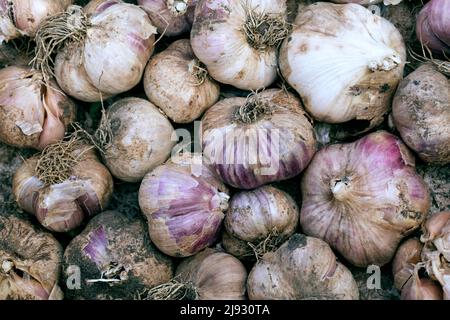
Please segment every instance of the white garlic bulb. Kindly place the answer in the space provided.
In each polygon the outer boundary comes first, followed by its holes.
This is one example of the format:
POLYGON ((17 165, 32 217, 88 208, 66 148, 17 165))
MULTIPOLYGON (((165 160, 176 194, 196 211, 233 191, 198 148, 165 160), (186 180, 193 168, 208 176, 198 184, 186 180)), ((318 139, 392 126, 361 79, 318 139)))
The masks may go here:
POLYGON ((293 32, 283 43, 280 54, 280 69, 285 79, 302 97, 306 108, 316 120, 331 123, 341 123, 353 120, 367 121, 367 129, 378 125, 389 108, 391 99, 402 76, 406 58, 406 50, 401 34, 391 23, 358 4, 348 4, 342 5, 327 3, 315 3, 300 11, 296 19, 293 32))

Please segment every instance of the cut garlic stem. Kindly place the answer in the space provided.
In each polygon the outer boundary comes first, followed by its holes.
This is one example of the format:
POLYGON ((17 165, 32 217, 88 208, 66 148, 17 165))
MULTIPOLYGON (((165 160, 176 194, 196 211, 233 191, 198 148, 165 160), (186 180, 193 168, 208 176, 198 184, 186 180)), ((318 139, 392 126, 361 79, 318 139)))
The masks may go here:
POLYGON ((2 269, 4 273, 9 273, 12 269, 14 266, 13 262, 9 260, 6 260, 2 262, 2 269))

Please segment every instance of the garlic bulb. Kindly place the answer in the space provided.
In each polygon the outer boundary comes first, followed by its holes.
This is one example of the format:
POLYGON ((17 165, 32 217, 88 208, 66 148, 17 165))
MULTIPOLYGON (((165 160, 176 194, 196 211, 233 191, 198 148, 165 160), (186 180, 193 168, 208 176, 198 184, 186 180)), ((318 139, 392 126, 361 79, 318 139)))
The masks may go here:
POLYGON ((106 207, 112 194, 113 181, 109 172, 98 160, 92 148, 75 142, 72 140, 52 145, 46 148, 42 154, 26 160, 16 172, 13 178, 13 194, 20 207, 25 211, 34 215, 43 226, 54 232, 67 232, 79 226, 88 217, 97 214, 106 207))
POLYGON ((430 279, 425 278, 421 278, 419 275, 420 266, 416 266, 413 272, 413 274, 407 282, 402 290, 401 295, 401 300, 442 300, 443 296, 442 289, 437 282, 430 279))
POLYGON ((219 82, 232 85, 242 90, 254 90, 270 86, 277 77, 277 51, 279 45, 289 31, 289 25, 287 24, 286 1, 280 0, 251 0, 247 1, 233 0, 200 0, 196 7, 194 21, 191 32, 191 43, 194 53, 206 66, 212 77, 219 82))
POLYGON ((301 183, 303 200, 300 217, 300 223, 305 233, 323 239, 339 252, 353 265, 362 267, 372 264, 382 266, 391 260, 401 239, 419 227, 426 216, 430 207, 430 197, 424 181, 415 171, 415 159, 405 145, 396 137, 384 131, 379 131, 368 135, 353 143, 330 145, 318 152, 305 172, 301 183))
POLYGON ((255 255, 259 258, 269 251, 273 251, 295 232, 298 224, 299 214, 299 210, 294 200, 285 192, 271 186, 264 186, 254 190, 248 191, 243 191, 235 195, 231 201, 225 219, 225 234, 222 243, 225 249, 230 253, 239 258, 251 256, 255 255))
POLYGON ((228 98, 220 101, 206 112, 202 120, 202 140, 204 157, 227 184, 242 189, 252 189, 271 182, 289 179, 299 174, 309 163, 316 150, 315 136, 311 122, 301 106, 301 102, 293 95, 282 90, 270 89, 245 98, 228 98))
POLYGON ((82 233, 72 240, 64 254, 63 274, 66 285, 71 284, 70 279, 74 272, 71 268, 78 265, 80 277, 80 290, 74 290, 70 288, 65 288, 66 296, 71 299, 105 300, 110 299, 134 299, 147 289, 168 281, 173 277, 173 265, 172 260, 159 252, 149 240, 144 222, 139 219, 133 219, 114 211, 108 211, 101 214, 92 219, 82 233))
POLYGON ((174 156, 165 164, 158 167, 146 175, 139 190, 139 204, 148 221, 149 231, 151 239, 160 250, 168 255, 176 257, 185 257, 193 255, 214 243, 216 239, 224 217, 223 211, 227 210, 229 197, 226 188, 222 183, 207 166, 201 163, 197 163, 198 155, 186 155, 174 156))
POLYGON ((205 69, 194 55, 189 40, 184 39, 173 42, 168 48, 151 59, 146 69, 144 76, 144 89, 149 100, 163 110, 166 115, 172 120, 177 123, 190 123, 202 115, 204 111, 216 103, 219 98, 220 88, 216 82, 209 78, 207 70, 205 69))
POLYGON ((450 219, 450 212, 441 212, 432 215, 423 225, 422 229, 423 233, 421 240, 425 245, 422 254, 422 260, 425 265, 427 272, 433 280, 438 280, 444 290, 444 299, 450 299, 450 219))
POLYGON ((397 289, 401 290, 408 280, 413 276, 414 270, 416 264, 421 262, 421 252, 423 246, 419 240, 415 238, 411 238, 404 242, 398 249, 394 258, 392 267, 394 278, 394 284, 397 289))
POLYGON ((450 13, 450 5, 448 1, 444 0, 430 0, 422 9, 417 17, 416 24, 416 32, 418 40, 425 46, 433 50, 437 53, 442 53, 446 54, 450 53, 450 23, 448 17, 450 13))
POLYGON ((405 46, 398 30, 388 21, 357 4, 339 5, 321 2, 313 4, 301 10, 296 19, 293 32, 283 43, 280 52, 280 69, 287 82, 301 95, 307 111, 317 120, 330 123, 341 123, 353 120, 362 121, 367 124, 367 130, 381 123, 384 115, 390 107, 390 101, 401 78, 406 60, 405 46))
POLYGON ((100 141, 104 137, 106 137, 100 143, 104 145, 104 153, 103 157, 106 165, 111 172, 116 178, 129 182, 139 182, 150 171, 167 160, 176 141, 173 139, 174 129, 170 123, 153 104, 143 99, 135 98, 125 98, 114 103, 107 111, 104 120, 96 134, 100 141))
POLYGON ((27 67, 22 67, 10 66, 0 70, 0 140, 5 143, 17 147, 31 147, 37 149, 42 149, 48 145, 63 139, 68 125, 75 120, 76 115, 75 106, 71 100, 63 94, 55 83, 51 82, 47 85, 43 84, 42 80, 42 76, 39 72, 27 67))
POLYGON ((68 6, 73 3, 73 0, 0 0, 0 44, 24 35, 31 37, 35 35, 40 23, 48 17, 49 17, 62 12, 67 9, 68 6))
POLYGON ((47 77, 53 73, 49 54, 59 48, 55 59, 54 72, 57 81, 61 88, 69 95, 83 101, 90 102, 98 101, 129 90, 140 82, 146 65, 153 51, 156 30, 145 11, 135 5, 116 1, 106 1, 91 7, 87 13, 77 6, 72 6, 64 13, 53 17, 41 25, 36 37, 37 45, 35 63, 36 68, 42 70, 47 77), (54 44, 64 41, 56 47, 54 44))
POLYGON ((194 256, 183 260, 177 268, 175 278, 169 282, 153 288, 149 292, 147 299, 152 300, 245 300, 245 287, 247 276, 247 271, 240 261, 231 255, 212 249, 208 248, 194 256))
POLYGON ((442 164, 450 163, 450 81, 442 74, 430 62, 421 66, 416 70, 407 76, 400 84, 394 99, 392 107, 392 114, 395 126, 402 138, 409 147, 418 153, 419 157, 427 162, 442 164))
POLYGON ((357 285, 350 271, 343 265, 336 261, 336 257, 328 244, 319 239, 305 236, 300 234, 295 234, 276 251, 266 254, 262 259, 258 261, 249 274, 247 285, 248 295, 251 300, 316 300, 320 299, 335 300, 354 300, 359 299, 359 293, 357 285))
POLYGON ((184 33, 190 30, 192 23, 191 17, 194 12, 196 4, 199 0, 137 0, 138 4, 148 13, 152 21, 157 28, 158 33, 168 36, 176 36, 184 33))
POLYGON ((63 296, 62 292, 58 285, 63 252, 63 249, 51 234, 43 232, 35 227, 29 222, 12 215, 10 216, 4 216, 0 215, 0 300, 62 300, 63 296))

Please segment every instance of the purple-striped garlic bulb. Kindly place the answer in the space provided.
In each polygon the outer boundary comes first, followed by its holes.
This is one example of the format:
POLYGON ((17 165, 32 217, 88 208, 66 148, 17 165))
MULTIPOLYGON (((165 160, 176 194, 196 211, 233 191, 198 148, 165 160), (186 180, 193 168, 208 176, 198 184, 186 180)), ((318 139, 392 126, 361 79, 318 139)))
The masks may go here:
POLYGON ((91 220, 87 226, 68 246, 64 254, 63 274, 66 296, 70 299, 104 300, 109 299, 139 299, 141 294, 150 288, 169 281, 173 276, 173 264, 170 258, 158 251, 148 238, 145 222, 138 218, 132 218, 118 212, 108 211, 100 214, 91 220), (81 278, 79 291, 69 287, 74 266, 78 267, 81 278))
POLYGON ((277 250, 266 254, 255 265, 248 276, 247 289, 250 300, 359 300, 359 293, 357 284, 351 273, 343 264, 339 262, 328 244, 322 240, 300 234, 295 234, 277 250))
POLYGON ((113 179, 106 167, 100 163, 92 148, 86 145, 75 143, 71 140, 49 146, 39 155, 26 160, 17 170, 13 178, 13 193, 18 204, 25 211, 36 216, 39 222, 46 228, 55 232, 67 232, 81 225, 85 219, 98 213, 106 208, 113 191, 113 179))
POLYGON ((0 140, 5 143, 16 147, 41 149, 64 138, 68 125, 75 120, 76 116, 75 104, 63 93, 53 81, 46 85, 42 82, 43 78, 41 73, 28 67, 22 67, 10 66, 0 70, 0 140))
POLYGON ((364 137, 353 143, 330 145, 319 151, 303 175, 301 184, 303 200, 300 217, 300 224, 306 234, 323 239, 339 252, 353 265, 362 267, 372 264, 382 266, 391 260, 402 238, 418 228, 427 215, 430 207, 430 197, 425 183, 415 170, 415 158, 399 138, 384 131, 378 131, 364 137))
POLYGON ((167 36, 176 36, 190 31, 192 24, 194 15, 195 7, 198 1, 199 0, 137 0, 138 4, 148 13, 153 23, 157 28, 158 33, 167 36))
POLYGON ((67 9, 68 6, 74 2, 73 0, 0 0, 0 44, 19 37, 25 35, 30 37, 34 36, 41 22, 47 18, 62 12, 67 9))
POLYGON ((442 289, 438 282, 426 277, 422 277, 419 273, 424 264, 417 264, 414 269, 412 275, 403 287, 401 291, 401 300, 443 300, 443 294, 442 289))
POLYGON ((270 86, 275 80, 277 76, 277 62, 278 48, 282 41, 289 33, 290 28, 286 21, 287 15, 286 0, 251 0, 247 1, 235 0, 200 0, 196 6, 194 21, 191 32, 191 44, 195 54, 206 66, 211 76, 219 82, 232 85, 242 90, 256 90, 270 86))
POLYGON ((41 25, 36 35, 37 48, 36 50, 35 67, 48 76, 54 73, 57 81, 61 88, 69 95, 77 99, 88 102, 100 101, 117 94, 130 90, 140 82, 147 63, 153 52, 156 30, 146 12, 138 6, 120 1, 108 0, 88 8, 87 13, 78 6, 72 6, 64 13, 53 17, 41 25), (49 56, 54 50, 58 50, 53 68, 49 56), (53 45, 62 42, 57 46, 53 45))
POLYGON ((208 110, 202 120, 202 140, 204 157, 227 184, 242 189, 252 189, 271 182, 289 179, 299 174, 308 165, 316 150, 316 142, 312 124, 302 107, 301 102, 293 95, 282 90, 270 89, 245 98, 228 98, 220 101, 208 110))
POLYGON ((0 215, 0 300, 63 300, 63 294, 58 284, 61 268, 63 249, 56 239, 50 233, 44 232, 34 226, 29 222, 13 215, 6 216, 0 215))
POLYGON ((219 179, 205 164, 195 162, 198 156, 187 154, 180 156, 174 156, 165 164, 158 167, 146 175, 139 190, 139 206, 147 218, 150 236, 155 245, 163 252, 173 257, 185 257, 193 255, 214 243, 217 238, 224 216, 224 212, 228 207, 229 198, 227 189, 219 179))
POLYGON ((424 45, 438 53, 450 53, 450 2, 447 0, 430 0, 423 8, 418 15, 416 23, 416 33, 419 41, 424 45))
POLYGON ((296 230, 298 224, 299 214, 298 206, 289 194, 270 185, 266 185, 256 189, 248 191, 243 191, 235 195, 231 200, 225 219, 225 229, 223 234, 222 243, 226 251, 239 258, 245 258, 256 257, 258 259, 268 252, 276 250, 278 246, 285 242, 296 230))

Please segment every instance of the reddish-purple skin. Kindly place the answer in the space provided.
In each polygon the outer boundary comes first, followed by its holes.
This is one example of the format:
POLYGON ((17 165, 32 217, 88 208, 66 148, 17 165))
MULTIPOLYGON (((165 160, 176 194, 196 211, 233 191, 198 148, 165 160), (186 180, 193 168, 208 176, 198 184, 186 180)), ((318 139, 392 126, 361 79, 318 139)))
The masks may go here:
MULTIPOLYGON (((81 225, 85 218, 95 215, 101 211, 102 209, 98 198, 91 188, 86 184, 85 187, 86 193, 75 200, 75 204, 77 209, 73 212, 69 223, 66 221, 53 224, 47 226, 48 229, 55 232, 66 232, 74 229, 81 225)), ((33 195, 33 204, 34 214, 40 223, 44 222, 49 210, 39 207, 38 201, 39 193, 35 192, 33 195)))
MULTIPOLYGON (((234 187, 244 189, 253 189, 268 183, 289 179, 298 175, 307 167, 316 151, 308 148, 304 143, 300 142, 295 146, 289 146, 290 150, 280 150, 281 158, 279 161, 273 159, 274 163, 271 167, 279 168, 274 174, 255 174, 252 167, 249 163, 243 164, 226 164, 226 159, 221 159, 212 164, 212 166, 222 178, 224 182, 234 187)), ((271 160, 273 151, 269 146, 271 145, 271 135, 269 130, 267 139, 258 139, 257 151, 265 150, 271 160)), ((224 149, 229 148, 234 148, 234 157, 236 160, 236 155, 237 149, 234 144, 227 145, 223 143, 224 149)), ((258 165, 259 167, 268 168, 269 166, 258 165)), ((207 145, 203 146, 206 150, 207 145)), ((225 151, 223 154, 227 154, 225 151)))
POLYGON ((106 1, 101 4, 96 8, 95 13, 95 14, 99 14, 103 12, 107 9, 119 3, 119 1, 111 0, 110 1, 106 1))
MULTIPOLYGON (((207 208, 204 202, 199 202, 199 196, 206 197, 210 199, 218 193, 205 179, 197 178, 198 186, 195 188, 189 188, 185 190, 177 200, 173 200, 168 208, 163 208, 155 212, 151 215, 151 219, 157 219, 163 217, 171 217, 166 220, 166 225, 172 238, 180 245, 183 241, 183 237, 195 235, 199 236, 192 244, 190 250, 191 253, 197 252, 215 242, 219 230, 223 219, 217 214, 211 222, 211 210, 215 208, 214 204, 210 202, 207 208), (213 226, 211 231, 200 237, 208 221, 213 226), (189 223, 186 223, 186 215, 189 215, 189 223)), ((167 187, 164 181, 170 179, 170 175, 166 176, 162 175, 159 179, 157 190, 149 190, 150 194, 157 196, 164 195, 167 187)))
POLYGON ((101 267, 109 262, 107 249, 108 245, 108 241, 106 237, 106 233, 101 225, 100 227, 90 234, 90 241, 83 250, 84 252, 97 266, 101 267))
POLYGON ((226 188, 209 167, 203 163, 199 168, 201 172, 193 173, 188 165, 170 163, 156 168, 144 178, 139 191, 139 199, 140 205, 148 220, 150 236, 155 244, 164 252, 172 256, 188 256, 198 252, 214 243, 218 236, 224 216, 222 206, 228 201, 222 192, 227 192, 226 188), (153 233, 153 228, 162 220, 166 229, 153 233), (170 246, 166 248, 166 239, 173 241, 170 246))
POLYGON ((435 35, 443 42, 448 46, 450 45, 450 1, 446 0, 431 0, 429 4, 430 4, 429 15, 429 21, 432 22, 432 29, 435 35))
MULTIPOLYGON (((428 2, 424 7, 419 14, 417 18, 416 25, 416 31, 418 40, 422 42, 426 46, 431 49, 440 53, 444 52, 449 54, 450 50, 450 41, 447 43, 443 42, 443 40, 450 36, 450 31, 447 30, 448 34, 447 36, 442 30, 438 30, 441 40, 438 36, 435 31, 430 24, 432 5, 434 6, 437 5, 432 2, 428 2)), ((446 16, 450 15, 450 9, 448 15, 446 16)), ((436 13, 433 15, 436 16, 436 13)), ((436 9, 433 10, 436 11, 436 9)))

